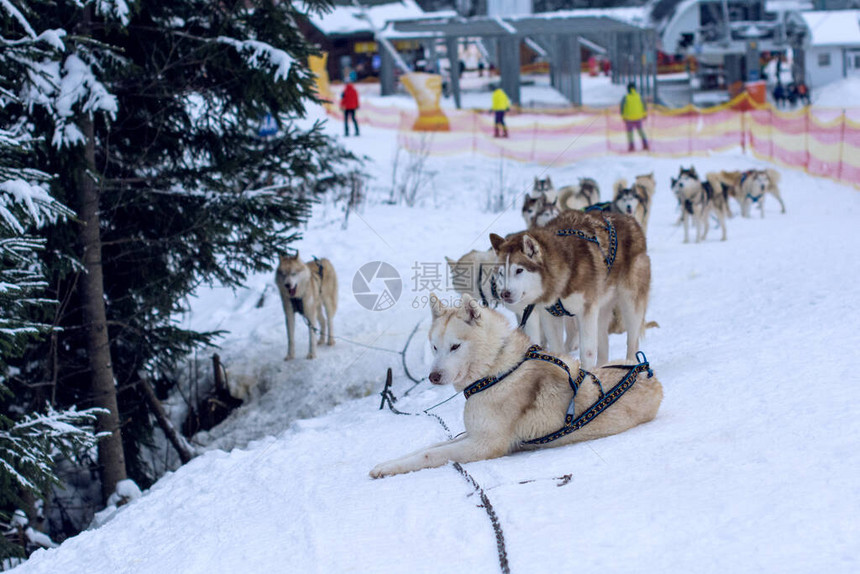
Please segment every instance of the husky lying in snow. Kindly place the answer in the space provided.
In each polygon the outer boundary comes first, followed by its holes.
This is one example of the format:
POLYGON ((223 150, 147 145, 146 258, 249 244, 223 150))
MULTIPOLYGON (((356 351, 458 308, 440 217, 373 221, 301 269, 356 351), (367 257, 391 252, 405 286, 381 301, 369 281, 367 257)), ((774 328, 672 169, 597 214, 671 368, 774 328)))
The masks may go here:
POLYGON ((444 308, 436 296, 431 294, 432 324, 429 335, 435 358, 429 378, 434 385, 450 384, 467 398, 464 410, 465 433, 455 438, 378 465, 369 474, 376 478, 442 466, 450 461, 464 463, 500 457, 516 451, 563 445, 616 434, 654 419, 662 399, 662 386, 645 363, 614 363, 587 373, 579 369, 579 363, 568 357, 554 357, 534 348, 526 335, 510 327, 505 317, 496 311, 482 307, 465 293, 460 308, 444 308), (607 407, 599 415, 591 416, 601 406, 607 407))
POLYGON ((284 360, 292 360, 295 356, 295 312, 306 317, 309 334, 309 346, 308 359, 315 359, 317 342, 314 331, 317 327, 319 331, 319 344, 335 345, 332 329, 333 317, 337 309, 338 286, 336 273, 330 261, 326 258, 302 262, 297 251, 294 255, 281 255, 275 279, 280 294, 285 315, 288 340, 288 352, 284 360))

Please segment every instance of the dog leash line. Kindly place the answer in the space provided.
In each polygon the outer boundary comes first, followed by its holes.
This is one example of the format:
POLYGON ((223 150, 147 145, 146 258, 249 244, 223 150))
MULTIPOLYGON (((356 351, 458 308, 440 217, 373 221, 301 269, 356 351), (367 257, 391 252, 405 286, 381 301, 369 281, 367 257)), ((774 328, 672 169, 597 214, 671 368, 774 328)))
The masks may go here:
MULTIPOLYGON (((485 491, 470 473, 466 471, 459 463, 454 462, 452 466, 477 492, 481 501, 481 505, 490 520, 494 532, 500 569, 503 574, 510 574, 510 566, 508 560, 504 533, 497 515, 485 491)), ((426 409, 421 413, 411 413, 398 410, 392 405, 397 399, 390 390, 391 382, 391 372, 389 368, 386 380, 386 384, 382 394, 383 398, 379 409, 387 402, 390 410, 397 415, 414 416, 424 415, 434 417, 445 431, 449 440, 454 438, 451 430, 442 418, 435 413, 427 412, 439 405, 426 409)), ((456 393, 451 397, 442 403, 446 402, 460 393, 456 393)))

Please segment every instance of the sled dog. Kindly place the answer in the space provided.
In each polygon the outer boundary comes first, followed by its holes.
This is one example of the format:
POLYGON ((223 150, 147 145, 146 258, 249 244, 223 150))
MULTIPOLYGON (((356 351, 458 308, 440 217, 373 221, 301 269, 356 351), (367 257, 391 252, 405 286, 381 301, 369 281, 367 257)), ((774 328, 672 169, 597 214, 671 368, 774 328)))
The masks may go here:
POLYGON ((597 204, 600 200, 600 193, 598 184, 593 178, 581 178, 578 185, 574 185, 563 187, 558 190, 558 207, 563 212, 569 210, 581 210, 592 205, 597 204))
POLYGON ((764 196, 769 193, 774 196, 781 206, 781 212, 785 214, 785 206, 780 193, 778 185, 780 178, 780 173, 771 168, 761 170, 733 171, 724 171, 716 172, 716 177, 728 191, 730 197, 734 198, 740 205, 742 216, 750 218, 752 205, 757 204, 761 212, 761 217, 764 217, 764 196))
POLYGON ((611 204, 613 211, 630 215, 639 223, 643 230, 647 235, 647 226, 650 214, 652 198, 655 190, 655 181, 652 173, 650 174, 637 176, 633 185, 628 187, 626 180, 622 178, 615 183, 613 199, 611 204))
POLYGON ((558 215, 559 211, 557 205, 557 195, 550 178, 548 177, 541 179, 535 177, 533 187, 531 191, 524 199, 522 210, 522 215, 528 229, 543 225, 558 215))
POLYGON ((785 205, 782 199, 778 186, 780 175, 776 170, 770 168, 762 170, 753 170, 742 172, 738 186, 738 199, 741 205, 741 212, 744 217, 750 217, 753 204, 757 204, 763 219, 764 216, 764 201, 766 193, 773 195, 780 204, 781 213, 785 213, 785 205))
MULTIPOLYGON (((498 294, 497 263, 495 253, 491 248, 485 251, 473 250, 456 260, 446 257, 451 283, 456 292, 461 295, 467 294, 485 307, 494 307, 501 303, 515 314, 518 325, 521 321, 526 304, 508 305, 503 303, 498 294)), ((536 343, 541 341, 540 321, 540 313, 535 313, 529 319, 524 328, 525 332, 536 343)))
POLYGON ((376 478, 442 466, 449 462, 465 463, 504 456, 516 451, 559 446, 620 433, 655 418, 662 399, 662 386, 644 361, 614 363, 587 373, 580 370, 578 361, 565 356, 553 356, 531 346, 532 342, 520 330, 512 329, 503 315, 479 305, 465 294, 459 308, 444 308, 436 297, 431 296, 432 323, 429 336, 435 358, 428 378, 435 385, 451 385, 467 397, 463 413, 465 433, 455 438, 380 464, 371 470, 370 476, 376 478), (594 418, 582 413, 593 412, 614 397, 619 398, 594 418), (632 385, 619 396, 617 391, 632 381, 632 385), (587 417, 591 422, 580 426, 587 417))
MULTIPOLYGON (((546 307, 551 314, 559 317, 575 315, 579 326, 580 359, 586 369, 606 363, 608 353, 608 329, 614 306, 619 306, 624 329, 627 333, 627 359, 635 358, 643 329, 650 288, 651 271, 644 233, 633 218, 624 214, 597 212, 566 211, 544 227, 517 233, 504 238, 492 233, 490 239, 496 255, 503 287, 499 297, 508 304, 534 304, 546 307)), ((563 352, 561 337, 561 320, 547 321, 553 328, 544 328, 550 352, 563 352)))
POLYGON ((680 168, 679 176, 671 180, 672 189, 681 207, 681 216, 684 227, 684 243, 689 242, 689 230, 690 222, 694 224, 696 235, 695 242, 706 240, 709 228, 709 219, 711 212, 716 216, 722 231, 721 240, 726 241, 726 218, 729 212, 728 205, 728 190, 720 184, 719 177, 714 173, 707 174, 705 181, 701 181, 694 167, 688 169, 680 168))
POLYGON ((526 223, 526 228, 530 229, 544 225, 554 218, 560 213, 555 199, 550 200, 548 196, 544 195, 536 197, 526 196, 522 211, 523 218, 526 223))
POLYGON ((315 359, 317 342, 314 330, 319 329, 319 344, 334 345, 332 326, 334 315, 337 309, 338 287, 336 273, 330 261, 326 258, 302 262, 297 251, 295 255, 281 254, 275 280, 280 294, 285 315, 288 343, 288 350, 285 360, 292 360, 295 356, 295 312, 303 315, 308 326, 309 338, 309 346, 308 359, 315 359))

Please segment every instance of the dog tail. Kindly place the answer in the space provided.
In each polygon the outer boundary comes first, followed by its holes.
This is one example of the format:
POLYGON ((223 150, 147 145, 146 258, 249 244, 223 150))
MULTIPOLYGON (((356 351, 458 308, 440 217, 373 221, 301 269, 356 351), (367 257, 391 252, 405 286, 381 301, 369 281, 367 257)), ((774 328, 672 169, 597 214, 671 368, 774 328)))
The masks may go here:
POLYGON ((780 181, 781 176, 779 172, 772 168, 769 168, 765 170, 773 185, 776 186, 780 181))
POLYGON ((324 258, 321 261, 324 271, 331 279, 331 289, 332 293, 331 308, 332 317, 336 312, 339 298, 338 287, 338 279, 333 265, 329 260, 324 258))

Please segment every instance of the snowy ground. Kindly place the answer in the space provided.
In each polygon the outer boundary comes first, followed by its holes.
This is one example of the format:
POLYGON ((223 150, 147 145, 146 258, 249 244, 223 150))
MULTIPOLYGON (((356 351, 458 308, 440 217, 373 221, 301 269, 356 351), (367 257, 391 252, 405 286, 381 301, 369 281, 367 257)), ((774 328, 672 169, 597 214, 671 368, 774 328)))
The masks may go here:
MULTIPOLYGON (((790 170, 782 170, 786 215, 769 199, 765 218, 731 218, 726 243, 715 230, 704 244, 685 244, 668 182, 681 165, 695 165, 699 172, 764 165, 738 152, 680 161, 639 155, 608 157, 548 168, 469 156, 429 160, 432 177, 416 208, 387 204, 397 148, 394 133, 369 128, 344 143, 369 157, 369 203, 341 230, 344 214, 332 203, 319 205, 298 246, 303 256, 329 257, 338 271, 340 286, 335 348, 320 347, 318 360, 285 362, 286 341, 280 304, 269 274, 255 276, 244 291, 206 290, 194 301, 189 326, 230 330, 219 351, 234 383, 250 383, 250 400, 220 426, 195 438, 207 452, 163 479, 104 526, 66 541, 58 550, 40 551, 17 570, 23 573, 304 572, 499 572, 497 536, 475 488, 451 466, 375 481, 366 474, 375 464, 447 437, 437 419, 425 415, 401 416, 378 410, 385 369, 393 367, 398 409, 414 414, 451 396, 453 391, 423 383, 403 397, 412 384, 404 374, 399 353, 416 324, 421 324, 406 357, 410 371, 423 378, 431 361, 425 333, 430 322, 426 301, 435 268, 442 277, 436 291, 446 298, 443 258, 488 246, 488 234, 520 230, 519 200, 535 176, 549 174, 558 187, 585 175, 596 178, 606 199, 614 179, 654 171, 658 184, 648 235, 653 271, 652 296, 647 317, 661 325, 649 331, 642 347, 664 386, 665 398, 656 420, 617 436, 582 444, 464 465, 496 512, 511 573, 547 572, 559 566, 602 572, 858 572, 860 477, 857 354, 860 343, 860 269, 852 261, 860 245, 856 233, 860 196, 856 190, 790 170), (390 262, 403 278, 403 292, 393 309, 366 311, 352 295, 352 280, 363 263, 390 262), (510 209, 492 213, 486 204, 502 190, 510 209)), ((462 396, 434 409, 455 435, 462 430, 462 396)), ((623 356, 624 338, 613 335, 611 356, 623 356)), ((297 356, 307 350, 306 330, 299 325, 297 356)))

